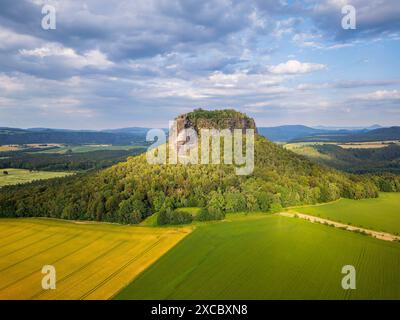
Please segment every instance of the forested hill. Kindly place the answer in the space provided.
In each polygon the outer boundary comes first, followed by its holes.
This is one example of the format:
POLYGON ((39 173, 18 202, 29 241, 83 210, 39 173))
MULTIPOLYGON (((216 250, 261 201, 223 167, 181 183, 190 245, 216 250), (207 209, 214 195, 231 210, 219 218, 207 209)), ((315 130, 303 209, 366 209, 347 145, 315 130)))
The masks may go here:
POLYGON ((53 129, 26 129, 4 128, 0 128, 0 145, 17 144, 55 143, 78 144, 86 144, 95 143, 102 144, 125 145, 138 143, 143 143, 145 140, 145 133, 140 131, 134 132, 124 132, 80 131, 53 129))
MULTIPOLYGON (((236 176, 234 166, 221 164, 217 165, 150 165, 146 160, 146 154, 130 158, 126 161, 100 171, 66 178, 39 182, 29 185, 8 187, 0 189, 0 216, 37 216, 106 221, 126 223, 138 223, 151 214, 158 213, 161 223, 188 221, 184 217, 174 218, 175 209, 182 207, 203 207, 198 219, 220 219, 224 217, 225 212, 230 212, 251 210, 276 211, 288 206, 330 201, 342 197, 358 199, 378 196, 378 188, 382 182, 379 178, 374 179, 361 176, 345 174, 311 162, 257 135, 255 149, 255 168, 253 174, 246 176, 236 176)), ((390 181, 394 187, 400 187, 400 181, 390 181)))
POLYGON ((336 133, 334 132, 310 135, 292 139, 292 142, 305 142, 309 141, 316 142, 362 142, 383 141, 387 141, 400 140, 400 126, 393 126, 395 127, 384 128, 380 128, 372 130, 365 130, 361 132, 356 133, 340 131, 336 133))

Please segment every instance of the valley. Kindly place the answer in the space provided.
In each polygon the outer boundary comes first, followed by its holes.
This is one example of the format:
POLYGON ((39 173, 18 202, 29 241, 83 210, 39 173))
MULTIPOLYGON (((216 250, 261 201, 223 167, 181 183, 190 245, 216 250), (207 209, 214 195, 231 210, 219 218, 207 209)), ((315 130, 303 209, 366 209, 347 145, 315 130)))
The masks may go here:
POLYGON ((397 140, 389 141, 352 142, 341 143, 343 142, 292 142, 283 144, 284 148, 318 163, 332 167, 343 171, 355 173, 374 173, 378 174, 385 173, 396 173, 400 172, 400 142, 397 140))

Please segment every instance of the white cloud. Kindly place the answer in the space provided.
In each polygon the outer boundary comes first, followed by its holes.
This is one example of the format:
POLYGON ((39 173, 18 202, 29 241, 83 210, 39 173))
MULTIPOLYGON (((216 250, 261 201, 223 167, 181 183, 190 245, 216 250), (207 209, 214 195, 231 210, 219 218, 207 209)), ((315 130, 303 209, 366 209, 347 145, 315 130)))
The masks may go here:
POLYGON ((36 44, 36 45, 41 41, 32 36, 23 34, 17 33, 11 30, 4 28, 0 26, 0 49, 4 50, 16 48, 23 46, 32 46, 36 44))
POLYGON ((363 100, 400 100, 400 91, 395 89, 396 90, 380 90, 363 95, 359 95, 355 97, 358 99, 363 100))
POLYGON ((84 52, 82 55, 78 54, 74 49, 65 47, 63 45, 56 43, 49 43, 44 46, 38 48, 32 49, 20 49, 19 52, 21 56, 28 57, 34 57, 42 59, 51 57, 58 58, 62 58, 64 63, 66 63, 77 68, 82 68, 88 66, 95 67, 101 69, 105 69, 113 65, 113 62, 109 61, 106 56, 100 51, 96 49, 84 52))
POLYGON ((252 74, 242 71, 237 71, 233 73, 224 73, 220 71, 216 71, 204 76, 198 76, 185 80, 174 77, 156 78, 145 81, 141 78, 137 80, 132 80, 132 85, 136 88, 130 91, 132 97, 144 99, 165 98, 183 98, 200 101, 206 99, 231 99, 237 97, 273 96, 287 93, 291 90, 283 85, 284 77, 268 73, 252 74))
POLYGON ((5 74, 0 74, 0 90, 3 90, 9 93, 17 91, 20 91, 24 89, 24 85, 20 82, 18 77, 12 77, 5 74))
POLYGON ((27 50, 29 49, 20 49, 19 52, 22 56, 31 56, 38 57, 42 58, 52 56, 58 56, 62 57, 77 58, 78 56, 73 49, 64 47, 60 44, 54 43, 50 43, 46 45, 45 46, 33 49, 27 50))
POLYGON ((294 28, 296 25, 301 23, 301 19, 295 18, 292 17, 285 20, 280 20, 276 22, 274 32, 273 30, 273 35, 279 38, 286 34, 289 34, 294 32, 294 28))
POLYGON ((326 65, 322 64, 310 63, 303 63, 296 60, 290 60, 285 63, 277 64, 279 65, 272 66, 268 69, 271 73, 278 74, 302 74, 311 72, 325 69, 326 65))

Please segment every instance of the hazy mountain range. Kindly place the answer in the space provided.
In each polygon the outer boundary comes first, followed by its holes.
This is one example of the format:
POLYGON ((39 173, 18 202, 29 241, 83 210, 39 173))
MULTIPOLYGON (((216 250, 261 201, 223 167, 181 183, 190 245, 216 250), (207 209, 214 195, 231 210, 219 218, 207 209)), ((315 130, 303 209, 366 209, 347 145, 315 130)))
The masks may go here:
MULTIPOLYGON (((101 143, 122 145, 125 144, 133 144, 145 142, 147 131, 151 128, 137 127, 132 127, 101 130, 81 130, 38 128, 30 128, 26 129, 14 128, 0 127, 0 145, 13 144, 46 143, 63 143, 70 144, 101 143)), ((310 127, 302 125, 283 125, 285 126, 267 127, 258 127, 259 134, 264 136, 270 140, 277 142, 300 141, 335 141, 340 142, 363 141, 394 140, 400 139, 400 127, 394 127, 386 128, 376 125, 364 128, 360 127, 351 127, 347 128, 339 127, 310 127)))

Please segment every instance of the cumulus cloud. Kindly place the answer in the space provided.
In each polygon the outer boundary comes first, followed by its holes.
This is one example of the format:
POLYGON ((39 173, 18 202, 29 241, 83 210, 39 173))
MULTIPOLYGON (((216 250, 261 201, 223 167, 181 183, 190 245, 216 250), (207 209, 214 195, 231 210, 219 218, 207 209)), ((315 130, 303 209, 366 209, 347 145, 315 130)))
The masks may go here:
POLYGON ((303 63, 296 60, 288 60, 287 62, 278 64, 278 65, 273 66, 269 67, 269 71, 272 73, 277 74, 302 74, 311 72, 325 69, 326 65, 322 64, 312 63, 303 63))

